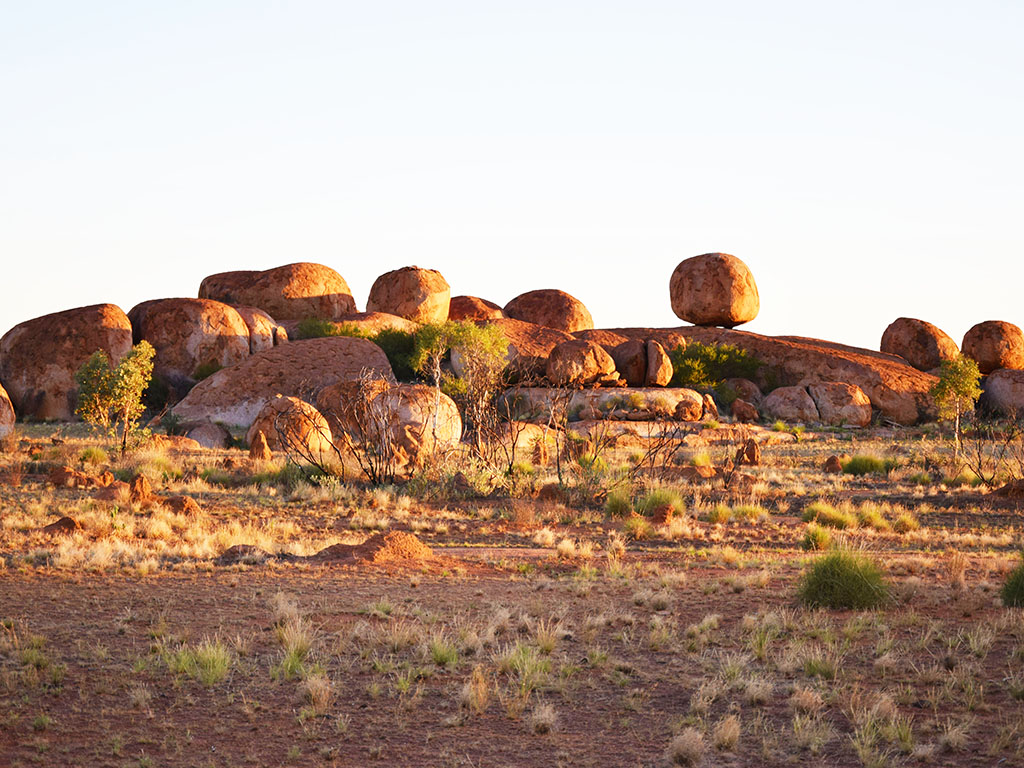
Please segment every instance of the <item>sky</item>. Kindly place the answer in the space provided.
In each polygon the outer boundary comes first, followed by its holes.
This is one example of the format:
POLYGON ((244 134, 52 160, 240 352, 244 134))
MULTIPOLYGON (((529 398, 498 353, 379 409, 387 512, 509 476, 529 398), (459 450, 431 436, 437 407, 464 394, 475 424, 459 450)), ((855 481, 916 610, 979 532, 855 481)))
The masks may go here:
POLYGON ((704 252, 730 252, 749 264, 760 289, 761 313, 744 330, 816 337, 877 349, 883 329, 900 315, 932 321, 958 341, 972 324, 993 318, 1024 325, 1024 22, 1021 2, 692 2, 520 0, 432 1, 58 2, 0 3, 0 334, 25 319, 73 307, 109 301, 127 310, 144 299, 195 295, 204 275, 311 260, 335 268, 350 284, 360 310, 377 275, 409 264, 440 270, 456 294, 477 295, 503 304, 525 290, 560 287, 586 303, 598 327, 681 325, 669 306, 668 279, 679 261, 704 252))

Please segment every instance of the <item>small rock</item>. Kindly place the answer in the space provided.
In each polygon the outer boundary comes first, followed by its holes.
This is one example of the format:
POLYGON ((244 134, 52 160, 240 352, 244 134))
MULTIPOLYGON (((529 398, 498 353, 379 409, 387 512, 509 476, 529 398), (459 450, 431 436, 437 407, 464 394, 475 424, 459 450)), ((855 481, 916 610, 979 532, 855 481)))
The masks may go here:
POLYGON ((273 455, 266 438, 262 430, 257 430, 250 445, 249 454, 250 460, 257 461, 268 461, 272 460, 273 455))
POLYGON ((838 456, 832 455, 827 458, 823 466, 823 471, 827 474, 842 474, 842 467, 841 462, 838 456))
POLYGON ((732 414, 736 421, 742 423, 756 423, 759 419, 759 413, 756 407, 750 403, 742 399, 736 399, 731 406, 732 414))

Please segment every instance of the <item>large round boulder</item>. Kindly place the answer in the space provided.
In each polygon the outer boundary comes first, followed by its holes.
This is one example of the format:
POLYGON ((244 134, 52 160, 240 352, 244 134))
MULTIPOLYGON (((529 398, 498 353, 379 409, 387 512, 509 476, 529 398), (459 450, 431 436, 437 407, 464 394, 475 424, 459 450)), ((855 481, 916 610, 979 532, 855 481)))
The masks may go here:
POLYGON ((500 319, 506 316, 500 306, 487 300, 472 296, 456 296, 451 298, 448 319, 454 321, 471 321, 500 319))
POLYGON ((903 358, 915 368, 922 371, 930 371, 939 367, 943 361, 955 359, 959 352, 956 343, 944 332, 932 324, 921 320, 909 318, 899 318, 886 328, 881 339, 880 351, 903 358))
POLYGON ((265 404, 247 431, 246 442, 252 444, 256 439, 257 433, 262 433, 270 450, 321 461, 330 458, 333 452, 332 432, 327 420, 318 410, 308 403, 295 397, 276 395, 265 404))
POLYGON ((609 351, 619 374, 629 387, 643 387, 647 380, 648 369, 647 346, 642 339, 628 339, 612 347, 609 351))
POLYGON ((200 285, 199 297, 210 299, 233 305, 253 306, 263 310, 280 322, 296 322, 308 318, 334 320, 356 312, 356 305, 350 289, 345 280, 333 269, 320 264, 299 262, 263 271, 238 271, 215 274, 205 278, 200 285))
POLYGON ((820 421, 820 416, 814 401, 803 386, 787 386, 777 388, 765 396, 761 404, 761 411, 766 417, 792 423, 812 423, 820 421))
POLYGON ((696 325, 731 328, 753 320, 759 312, 759 294, 752 273, 745 263, 732 255, 721 253, 709 253, 683 260, 675 269, 670 280, 670 293, 672 309, 679 318, 696 325))
POLYGON ((288 334, 286 329, 267 313, 259 308, 248 306, 234 306, 235 311, 244 319, 249 331, 249 348, 252 355, 288 341, 288 334))
POLYGON ((132 347, 132 326, 126 314, 114 304, 101 304, 58 312, 30 320, 15 326, 0 339, 0 378, 18 414, 23 418, 47 420, 72 420, 77 403, 77 384, 74 377, 76 372, 95 351, 103 351, 116 365, 132 347))
POLYGON ((463 426, 459 410, 451 398, 433 387, 413 384, 394 384, 381 379, 364 379, 339 383, 322 389, 317 398, 317 407, 326 417, 337 438, 336 443, 344 442, 348 445, 373 444, 381 446, 385 437, 394 446, 397 464, 420 466, 429 455, 458 446, 462 436, 463 426))
POLYGON ((16 417, 14 407, 5 389, 0 384, 0 439, 5 438, 12 433, 15 427, 16 417))
POLYGON ((610 354, 601 346, 592 342, 576 339, 560 343, 553 348, 546 362, 546 377, 556 387, 577 386, 592 386, 598 384, 609 384, 618 380, 615 363, 610 354))
POLYGON ((570 333, 594 328, 594 324, 590 313, 582 302, 564 291, 553 289, 540 289, 524 293, 511 300, 504 308, 505 315, 510 318, 570 333))
POLYGON ((213 300, 186 298, 170 298, 144 302, 132 308, 127 315, 132 322, 134 343, 147 340, 155 349, 154 376, 168 384, 181 398, 199 380, 220 369, 234 365, 250 356, 249 327, 241 315, 231 306, 213 300))
POLYGON ((182 420, 205 420, 246 427, 250 426, 266 402, 276 394, 297 397, 311 401, 320 389, 339 382, 356 379, 365 371, 394 382, 393 370, 380 347, 365 339, 342 336, 295 341, 255 354, 235 366, 218 371, 199 383, 172 410, 182 420))
POLYGON ((978 324, 969 329, 963 338, 962 352, 976 361, 982 374, 987 374, 999 369, 1024 369, 1024 334, 1018 326, 1004 321, 987 321, 978 324))
POLYGON ((386 273, 377 278, 371 288, 367 304, 367 312, 382 312, 399 316, 418 323, 441 323, 448 319, 451 298, 449 285, 439 271, 410 266, 386 273))
POLYGON ((1024 370, 1000 369, 990 373, 984 380, 982 386, 983 390, 982 403, 985 408, 1007 415, 1018 417, 1024 417, 1024 370))
POLYGON ((841 426, 866 427, 871 423, 872 409, 870 401, 866 394, 857 386, 839 382, 826 382, 808 386, 808 392, 816 407, 821 422, 833 426, 841 426))

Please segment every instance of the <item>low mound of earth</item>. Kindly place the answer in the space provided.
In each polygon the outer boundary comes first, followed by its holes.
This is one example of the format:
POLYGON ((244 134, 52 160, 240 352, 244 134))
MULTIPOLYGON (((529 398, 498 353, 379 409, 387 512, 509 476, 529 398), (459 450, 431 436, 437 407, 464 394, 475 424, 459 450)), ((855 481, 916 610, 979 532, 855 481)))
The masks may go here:
MULTIPOLYGON (((363 543, 354 545, 339 543, 326 548, 308 557, 288 555, 279 558, 283 560, 321 565, 381 566, 416 568, 435 566, 449 566, 457 563, 453 559, 436 555, 433 550, 414 535, 400 530, 373 534, 363 543)), ((266 551, 250 545, 235 545, 224 552, 215 562, 219 565, 262 562, 274 558, 266 551)))
POLYGON ((748 332, 708 327, 684 326, 679 328, 661 329, 627 328, 607 330, 617 338, 655 339, 668 349, 674 348, 673 340, 683 336, 686 340, 707 344, 729 344, 744 350, 760 359, 775 374, 775 385, 797 385, 815 382, 840 382, 856 385, 868 396, 873 408, 879 410, 886 419, 904 426, 935 418, 935 405, 928 391, 938 381, 935 376, 919 371, 900 358, 883 353, 810 338, 786 336, 772 337, 748 332))

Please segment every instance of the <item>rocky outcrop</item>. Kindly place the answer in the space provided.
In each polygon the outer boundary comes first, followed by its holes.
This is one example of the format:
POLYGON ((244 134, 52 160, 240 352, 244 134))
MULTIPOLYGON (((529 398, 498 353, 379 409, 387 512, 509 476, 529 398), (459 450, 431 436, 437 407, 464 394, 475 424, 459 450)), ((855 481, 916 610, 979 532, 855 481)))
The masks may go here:
POLYGON ((484 321, 504 318, 505 314, 500 306, 492 302, 473 296, 456 296, 451 298, 448 319, 454 321, 484 321))
POLYGON ((10 399, 5 389, 0 384, 0 439, 5 438, 14 431, 16 420, 16 416, 13 404, 10 399))
POLYGON ((1002 321, 987 321, 978 324, 969 329, 963 339, 962 352, 976 361, 982 374, 987 374, 1000 369, 1024 369, 1024 334, 1018 326, 1002 321))
POLYGON ((222 425, 206 421, 202 421, 178 425, 180 430, 186 438, 193 440, 201 447, 209 449, 224 449, 231 446, 232 438, 230 431, 222 425))
MULTIPOLYGON (((558 344, 574 340, 572 335, 549 328, 508 318, 479 322, 478 324, 493 325, 502 331, 508 342, 508 350, 506 354, 509 368, 514 375, 527 379, 540 379, 546 375, 547 361, 552 351, 558 344)), ((461 375, 462 366, 458 352, 453 352, 451 358, 452 367, 457 375, 461 375)))
POLYGON ((549 382, 558 387, 573 386, 591 386, 618 382, 615 363, 610 354, 600 345, 587 341, 574 339, 558 343, 551 352, 546 362, 546 375, 549 382))
POLYGON ((249 306, 234 306, 235 310, 243 319, 249 330, 249 350, 251 355, 263 351, 288 341, 288 333, 284 326, 279 324, 269 314, 258 308, 249 306))
POLYGON ((646 344, 646 350, 647 366, 644 384, 649 387, 664 387, 670 384, 674 370, 670 357, 662 345, 654 340, 648 340, 646 344))
POLYGON ((736 422, 743 423, 755 423, 759 421, 760 415, 755 405, 738 397, 731 405, 731 413, 736 422))
POLYGON ((510 318, 570 333, 592 329, 594 324, 590 313, 582 302, 564 291, 553 289, 541 289, 527 292, 511 300, 504 308, 505 315, 510 318))
POLYGON ((250 342, 248 324, 234 308, 220 302, 204 299, 170 298, 144 302, 132 308, 128 314, 132 324, 134 342, 147 341, 155 348, 154 377, 163 381, 175 390, 178 399, 186 394, 198 380, 219 369, 231 366, 250 356, 250 342))
POLYGON ((944 332, 932 324, 924 321, 910 318, 899 318, 886 328, 881 339, 880 349, 884 353, 901 357, 918 370, 931 371, 939 367, 943 361, 955 359, 959 352, 956 343, 944 332))
POLYGON ((54 313, 21 323, 6 333, 0 340, 0 383, 4 386, 17 413, 23 418, 47 420, 72 420, 77 403, 77 385, 73 375, 94 352, 102 349, 114 363, 119 362, 132 347, 132 330, 130 321, 121 309, 111 304, 101 304, 54 313))
POLYGON ((1024 370, 1004 369, 994 371, 984 378, 982 385, 983 393, 981 400, 981 405, 988 410, 1018 417, 1024 417, 1024 370))
POLYGON ((647 346, 645 342, 639 339, 628 339, 614 346, 609 350, 620 377, 631 387, 641 387, 645 385, 648 373, 648 365, 647 346))
POLYGON ((200 285, 199 297, 210 299, 233 305, 252 306, 263 310, 280 322, 299 321, 308 318, 335 320, 356 312, 356 305, 348 285, 336 271, 324 265, 300 262, 262 271, 240 271, 220 273, 206 277, 200 285))
POLYGON ((410 266, 386 273, 378 277, 372 285, 367 303, 367 312, 383 312, 402 317, 417 323, 441 323, 448 319, 450 306, 450 286, 439 271, 410 266))
POLYGON ((250 445, 257 443, 257 435, 261 433, 271 451, 280 451, 301 458, 311 458, 317 461, 328 461, 333 455, 332 432, 327 420, 318 410, 308 403, 295 397, 277 395, 267 401, 247 431, 246 440, 250 445))
POLYGON ((431 386, 407 384, 394 385, 381 381, 371 386, 361 386, 356 382, 341 383, 321 390, 317 400, 318 408, 324 413, 336 435, 345 437, 335 442, 350 445, 366 442, 381 443, 381 430, 386 429, 395 448, 399 466, 421 466, 427 457, 439 451, 456 447, 462 438, 463 424, 458 408, 452 399, 431 386))
POLYGON ((767 418, 780 420, 792 423, 814 423, 819 421, 819 415, 816 405, 805 388, 797 386, 779 387, 767 394, 761 404, 761 411, 767 418))
POLYGON ((677 266, 670 279, 670 297, 673 311, 679 318, 697 325, 732 327, 754 320, 759 311, 759 294, 753 275, 745 263, 732 255, 721 253, 710 253, 686 259, 677 266))
POLYGON ((704 402, 700 393, 686 388, 588 389, 568 393, 564 390, 536 387, 515 387, 503 393, 500 408, 503 414, 507 405, 512 419, 546 424, 553 409, 563 413, 572 421, 618 420, 623 421, 662 421, 676 419, 694 421, 703 418, 704 402))
POLYGON ((860 388, 853 385, 837 382, 819 384, 811 384, 807 389, 816 407, 822 423, 834 426, 866 427, 871 423, 872 410, 870 401, 860 388))
POLYGON ((276 394, 312 399, 319 390, 332 384, 357 378, 365 370, 394 382, 392 370, 382 350, 370 341, 349 337, 330 337, 292 342, 254 355, 233 367, 220 370, 198 384, 172 411, 183 420, 207 420, 246 427, 250 426, 266 402, 276 394))

